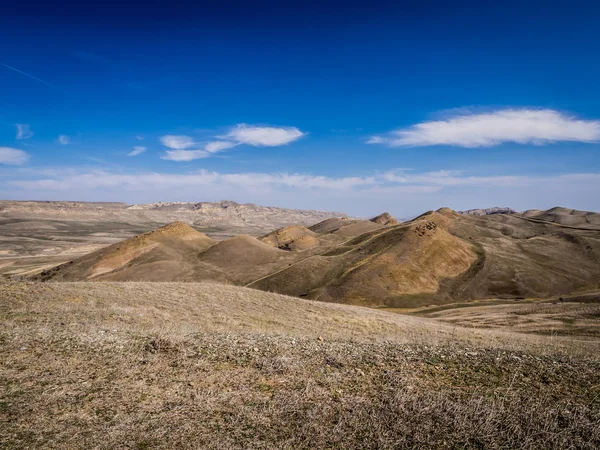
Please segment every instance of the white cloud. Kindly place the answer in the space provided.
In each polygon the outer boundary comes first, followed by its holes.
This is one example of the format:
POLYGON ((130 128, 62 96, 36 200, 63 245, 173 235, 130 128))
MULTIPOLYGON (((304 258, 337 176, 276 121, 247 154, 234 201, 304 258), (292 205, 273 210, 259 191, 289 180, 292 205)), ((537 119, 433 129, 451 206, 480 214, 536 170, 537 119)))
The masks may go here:
POLYGON ((167 147, 173 149, 168 151, 160 158, 167 160, 175 161, 179 162, 196 160, 208 157, 215 153, 238 145, 237 143, 228 141, 212 141, 205 144, 203 149, 187 150, 188 148, 202 145, 194 141, 193 137, 181 135, 177 136, 173 135, 167 135, 160 138, 161 142, 167 147))
POLYGON ((196 145, 195 141, 190 136, 180 135, 165 135, 160 138, 161 143, 165 146, 172 149, 177 150, 182 150, 196 145))
POLYGON ((135 156, 139 155, 143 153, 147 150, 147 148, 143 146, 134 146, 133 150, 126 155, 129 156, 135 156))
POLYGON ((247 144, 253 146, 279 146, 288 144, 306 135, 295 127, 277 127, 255 126, 251 126, 244 124, 239 124, 231 130, 223 137, 241 144, 247 144))
POLYGON ((161 159, 174 161, 178 162, 189 161, 205 158, 211 156, 211 153, 204 150, 168 150, 161 158, 161 159))
POLYGON ((285 145, 298 139, 306 134, 294 127, 279 127, 249 126, 245 124, 239 124, 229 130, 226 135, 220 136, 216 136, 217 140, 211 141, 207 143, 197 143, 192 137, 183 135, 167 135, 160 138, 161 142, 167 147, 171 149, 164 154, 161 158, 166 160, 179 161, 190 161, 208 157, 215 153, 244 144, 254 146, 276 146, 285 145), (203 147, 200 149, 196 149, 192 150, 191 147, 203 147))
POLYGON ((63 145, 66 145, 70 143, 70 137, 66 135, 60 135, 58 139, 58 142, 63 145))
POLYGON ((29 159, 29 155, 24 151, 8 147, 0 147, 0 164, 13 165, 20 165, 25 163, 29 159))
POLYGON ((16 130, 17 128, 16 137, 17 140, 21 140, 28 139, 33 136, 34 133, 31 130, 29 125, 27 124, 16 124, 16 130))
POLYGON ((471 114, 459 114, 444 120, 419 123, 408 128, 396 130, 381 136, 373 136, 366 142, 372 144, 385 144, 392 147, 414 147, 440 145, 445 145, 474 148, 495 146, 507 142, 540 145, 562 141, 591 143, 600 141, 600 120, 583 120, 549 109, 540 110, 530 109, 505 109, 487 113, 471 114))
POLYGON ((144 137, 140 135, 138 135, 137 134, 136 139, 142 141, 140 140, 144 140, 144 137))
POLYGON ((401 170, 387 172, 382 175, 382 179, 390 183, 426 185, 443 187, 462 186, 497 187, 511 187, 526 186, 539 179, 526 176, 515 176, 511 175, 493 176, 473 176, 463 175, 463 171, 448 171, 442 170, 433 172, 413 173, 401 170))
POLYGON ((212 141, 205 145, 204 149, 208 152, 210 153, 214 153, 227 149, 234 147, 240 144, 237 143, 228 141, 212 141))

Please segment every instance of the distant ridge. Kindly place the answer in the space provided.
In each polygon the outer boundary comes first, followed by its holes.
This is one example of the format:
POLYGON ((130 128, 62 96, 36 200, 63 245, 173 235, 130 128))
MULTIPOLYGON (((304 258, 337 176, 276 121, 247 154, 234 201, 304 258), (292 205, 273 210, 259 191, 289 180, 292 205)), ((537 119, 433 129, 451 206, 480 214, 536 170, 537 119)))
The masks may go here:
POLYGON ((275 229, 291 225, 309 226, 329 218, 344 218, 348 216, 341 212, 334 212, 262 206, 251 203, 242 204, 229 200, 224 200, 217 202, 159 202, 129 205, 115 202, 26 201, 0 201, 0 218, 39 220, 64 220, 73 221, 116 222, 140 226, 151 225, 147 228, 154 228, 158 225, 180 221, 202 228, 215 228, 229 236, 241 233, 262 235, 275 229))
POLYGON ((514 214, 518 212, 512 208, 506 207, 491 207, 493 208, 476 209, 472 209, 464 211, 460 211, 460 214, 465 214, 470 215, 481 216, 497 214, 514 214))
POLYGON ((600 229, 600 213, 594 212, 584 211, 561 207, 554 207, 545 211, 543 210, 528 210, 520 214, 524 217, 533 219, 546 221, 568 226, 596 229, 600 229))

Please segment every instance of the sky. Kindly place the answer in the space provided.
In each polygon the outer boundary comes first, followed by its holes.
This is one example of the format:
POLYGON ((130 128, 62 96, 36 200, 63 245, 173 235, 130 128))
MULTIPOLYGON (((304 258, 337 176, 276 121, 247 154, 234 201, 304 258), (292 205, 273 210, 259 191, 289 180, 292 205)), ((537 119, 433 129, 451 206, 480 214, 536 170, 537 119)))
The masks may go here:
POLYGON ((0 21, 0 163, 0 198, 22 200, 122 201, 130 204, 163 201, 218 201, 224 199, 275 206, 340 211, 363 218, 387 211, 402 219, 445 205, 457 210, 502 206, 523 210, 562 206, 600 212, 600 3, 596 1, 448 1, 194 2, 165 1, 41 2, 35 1, 3 5, 0 21))

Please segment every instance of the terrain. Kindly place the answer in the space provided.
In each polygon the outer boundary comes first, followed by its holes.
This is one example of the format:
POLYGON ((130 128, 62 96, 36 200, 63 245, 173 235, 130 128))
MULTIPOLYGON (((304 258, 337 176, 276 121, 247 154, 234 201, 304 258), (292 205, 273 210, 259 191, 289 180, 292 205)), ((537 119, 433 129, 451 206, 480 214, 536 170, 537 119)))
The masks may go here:
MULTIPOLYGON (((241 287, 201 283, 57 283, 0 282, 0 447, 8 449, 34 448, 111 449, 212 448, 216 449, 411 448, 542 448, 546 449, 597 448, 600 444, 599 340, 587 334, 552 335, 552 314, 559 316, 566 302, 547 303, 557 308, 535 332, 522 333, 506 330, 498 321, 495 329, 466 328, 432 318, 401 315, 372 309, 298 299, 241 287)), ((568 312, 574 325, 589 320, 584 310, 568 312)))
POLYGON ((579 214, 567 209, 510 214, 461 214, 444 207, 401 224, 386 212, 367 221, 337 216, 304 224, 287 223, 261 233, 218 236, 184 220, 160 225, 128 237, 133 228, 121 228, 124 240, 101 243, 102 247, 47 269, 32 268, 28 277, 0 278, 0 448, 144 449, 201 448, 212 449, 303 449, 326 448, 363 449, 463 449, 500 448, 591 449, 600 447, 600 325, 600 230, 594 229, 594 213, 579 214))
POLYGON ((203 246, 186 249, 186 242, 161 230, 161 239, 168 239, 174 250, 167 251, 164 246, 148 248, 135 238, 42 272, 36 279, 60 281, 106 280, 121 281, 214 281, 316 300, 385 308, 411 308, 490 298, 510 299, 541 298, 600 289, 600 230, 564 225, 558 220, 550 221, 517 215, 495 214, 481 216, 460 214, 447 208, 428 212, 408 222, 399 223, 386 213, 369 220, 330 218, 309 227, 297 225, 284 227, 257 238, 247 235, 240 235, 215 243, 206 236, 184 224, 173 226, 178 230, 185 228, 189 238, 204 242, 203 246), (106 265, 106 252, 121 256, 110 256, 120 264, 106 265))
POLYGON ((242 233, 258 236, 289 224, 310 225, 331 217, 346 217, 341 213, 268 207, 251 204, 239 204, 231 201, 190 203, 159 203, 132 205, 113 202, 0 201, 0 276, 21 275, 25 276, 60 264, 133 236, 146 232, 175 221, 181 221, 219 241, 242 233))

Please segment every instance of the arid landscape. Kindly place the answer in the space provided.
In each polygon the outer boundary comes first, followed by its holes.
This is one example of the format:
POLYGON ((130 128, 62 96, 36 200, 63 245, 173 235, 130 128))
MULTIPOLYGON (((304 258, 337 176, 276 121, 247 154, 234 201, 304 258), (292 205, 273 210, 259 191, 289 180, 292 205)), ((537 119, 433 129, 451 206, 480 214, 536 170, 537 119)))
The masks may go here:
POLYGON ((3 2, 0 19, 0 131, 0 450, 600 450, 600 75, 599 2, 466 1, 274 1, 180 2, 176 0, 73 2, 27 0, 3 2))
POLYGON ((561 208, 521 213, 495 209, 458 213, 445 207, 402 223, 386 213, 369 219, 352 219, 341 213, 283 210, 221 202, 199 217, 188 205, 125 208, 114 204, 11 204, 2 211, 4 261, 12 261, 0 285, 1 331, 0 445, 5 448, 597 448, 600 444, 600 360, 600 215, 561 208), (30 256, 30 266, 17 261, 30 256))

